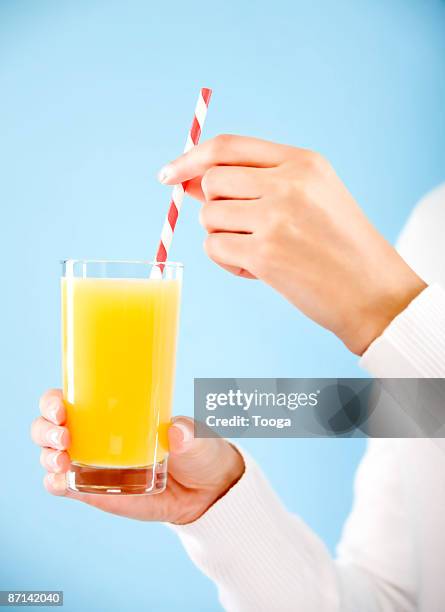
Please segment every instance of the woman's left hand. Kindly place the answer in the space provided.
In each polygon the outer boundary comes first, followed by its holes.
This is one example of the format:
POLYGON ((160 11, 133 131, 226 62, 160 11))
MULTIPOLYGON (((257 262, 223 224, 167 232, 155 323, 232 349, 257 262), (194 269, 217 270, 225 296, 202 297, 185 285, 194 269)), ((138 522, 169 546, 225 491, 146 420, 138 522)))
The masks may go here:
POLYGON ((171 185, 187 181, 187 192, 203 202, 200 219, 208 234, 205 244, 207 255, 222 267, 238 275, 262 280, 274 288, 314 321, 334 332, 353 353, 362 354, 369 345, 426 285, 371 224, 328 162, 319 154, 306 150, 241 136, 221 135, 198 146, 161 169, 158 180, 171 185))

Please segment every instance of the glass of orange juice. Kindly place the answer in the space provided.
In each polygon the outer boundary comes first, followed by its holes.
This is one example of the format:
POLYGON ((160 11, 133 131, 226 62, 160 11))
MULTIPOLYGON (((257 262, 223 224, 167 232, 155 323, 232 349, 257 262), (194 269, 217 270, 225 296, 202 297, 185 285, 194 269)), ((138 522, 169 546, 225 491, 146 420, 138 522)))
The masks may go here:
POLYGON ((110 494, 151 494, 161 492, 166 488, 168 451, 167 432, 171 416, 182 275, 182 264, 168 262, 160 267, 151 262, 75 260, 64 260, 61 284, 62 316, 63 390, 71 441, 70 447, 71 467, 67 475, 68 488, 79 492, 110 494))

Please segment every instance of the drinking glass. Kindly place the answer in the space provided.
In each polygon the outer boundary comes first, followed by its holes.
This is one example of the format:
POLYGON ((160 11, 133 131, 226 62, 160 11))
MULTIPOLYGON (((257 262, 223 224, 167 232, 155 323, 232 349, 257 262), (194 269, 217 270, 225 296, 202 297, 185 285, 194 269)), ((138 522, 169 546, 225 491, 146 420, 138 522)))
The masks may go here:
POLYGON ((173 395, 177 336, 183 266, 178 263, 157 264, 153 262, 129 261, 64 260, 61 284, 63 376, 63 391, 71 440, 69 449, 71 467, 67 475, 68 488, 80 492, 110 494, 150 494, 162 492, 166 488, 168 451, 167 430, 170 423, 173 395))

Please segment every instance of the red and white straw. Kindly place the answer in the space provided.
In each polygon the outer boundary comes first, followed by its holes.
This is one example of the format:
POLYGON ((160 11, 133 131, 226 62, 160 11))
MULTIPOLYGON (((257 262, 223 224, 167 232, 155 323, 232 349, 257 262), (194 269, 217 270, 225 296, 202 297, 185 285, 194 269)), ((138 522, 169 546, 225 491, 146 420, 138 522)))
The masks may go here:
MULTIPOLYGON (((187 182, 174 186, 167 216, 164 223, 160 241, 155 260, 157 265, 153 266, 151 277, 157 277, 164 269, 164 264, 167 260, 175 228, 186 190, 187 182)), ((205 120, 212 90, 207 88, 201 88, 195 110, 192 124, 187 139, 184 151, 186 153, 198 144, 205 120)))

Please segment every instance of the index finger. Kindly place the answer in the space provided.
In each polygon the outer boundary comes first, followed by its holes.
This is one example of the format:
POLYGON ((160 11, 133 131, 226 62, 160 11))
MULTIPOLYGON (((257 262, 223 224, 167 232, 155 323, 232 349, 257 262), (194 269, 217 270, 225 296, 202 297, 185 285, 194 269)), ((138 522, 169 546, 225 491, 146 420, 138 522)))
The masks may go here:
POLYGON ((255 138, 223 134, 196 146, 188 152, 182 155, 162 168, 158 176, 161 183, 173 185, 181 183, 202 175, 211 167, 217 165, 227 165, 246 166, 262 168, 274 167, 284 162, 290 155, 294 156, 300 150, 290 146, 278 144, 255 138))
POLYGON ((43 417, 55 424, 60 425, 64 424, 66 421, 66 411, 63 399, 63 393, 61 389, 50 389, 43 394, 40 399, 39 404, 40 411, 43 417))

